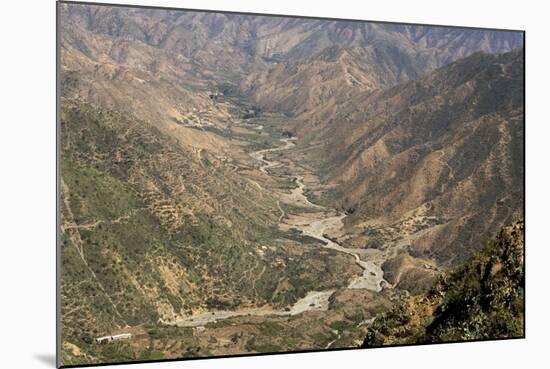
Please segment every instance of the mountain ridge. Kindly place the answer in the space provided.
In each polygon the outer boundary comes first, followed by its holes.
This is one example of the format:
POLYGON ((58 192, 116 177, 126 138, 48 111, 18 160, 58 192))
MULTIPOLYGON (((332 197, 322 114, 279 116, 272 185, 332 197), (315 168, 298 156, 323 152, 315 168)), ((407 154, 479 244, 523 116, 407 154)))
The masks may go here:
MULTIPOLYGON (((393 208, 398 221, 400 216, 417 210, 425 214, 433 214, 439 217, 461 217, 476 209, 482 209, 498 198, 478 196, 471 204, 464 204, 463 197, 467 188, 475 188, 472 175, 478 170, 487 172, 483 188, 476 189, 482 193, 497 193, 486 185, 492 182, 497 186, 512 186, 503 192, 510 195, 512 208, 520 209, 522 205, 522 149, 523 100, 522 49, 505 54, 498 55, 476 54, 444 67, 418 80, 384 90, 372 92, 364 91, 348 102, 322 124, 317 123, 327 114, 319 111, 317 120, 312 119, 297 128, 297 134, 313 145, 322 141, 325 152, 313 151, 310 159, 326 174, 324 181, 338 188, 336 198, 344 208, 353 207, 355 211, 351 218, 358 222, 383 216, 390 220, 393 208), (437 201, 443 201, 447 214, 437 214, 437 201), (496 138, 489 147, 484 143, 489 134, 496 138), (434 209, 425 210, 426 202, 434 209), (457 213, 452 215, 451 209, 456 209, 457 213), (499 95, 499 90, 507 93, 499 95)), ((448 226, 441 229, 442 234, 448 233, 448 226)))

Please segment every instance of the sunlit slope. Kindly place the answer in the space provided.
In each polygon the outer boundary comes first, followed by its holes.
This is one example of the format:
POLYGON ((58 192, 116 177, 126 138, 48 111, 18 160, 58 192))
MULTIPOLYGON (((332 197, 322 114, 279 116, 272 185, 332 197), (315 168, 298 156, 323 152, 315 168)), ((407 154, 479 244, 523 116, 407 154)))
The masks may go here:
POLYGON ((204 151, 197 152, 185 151, 174 140, 147 124, 125 115, 100 109, 82 102, 63 100, 62 120, 62 294, 63 334, 73 338, 106 332, 117 327, 172 319, 210 308, 231 308, 269 304, 282 307, 292 303, 313 289, 325 289, 344 284, 356 270, 345 267, 347 260, 333 253, 317 255, 314 247, 306 245, 296 247, 297 235, 278 231, 279 209, 270 193, 258 188, 204 151))

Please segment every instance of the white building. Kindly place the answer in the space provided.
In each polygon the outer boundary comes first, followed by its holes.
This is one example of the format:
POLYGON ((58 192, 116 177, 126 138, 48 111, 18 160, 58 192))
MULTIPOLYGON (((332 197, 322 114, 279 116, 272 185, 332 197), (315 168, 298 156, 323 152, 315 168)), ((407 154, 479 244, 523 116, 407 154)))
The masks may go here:
POLYGON ((123 333, 121 334, 99 337, 94 340, 98 343, 108 342, 125 339, 129 339, 133 336, 132 335, 131 333, 123 333))

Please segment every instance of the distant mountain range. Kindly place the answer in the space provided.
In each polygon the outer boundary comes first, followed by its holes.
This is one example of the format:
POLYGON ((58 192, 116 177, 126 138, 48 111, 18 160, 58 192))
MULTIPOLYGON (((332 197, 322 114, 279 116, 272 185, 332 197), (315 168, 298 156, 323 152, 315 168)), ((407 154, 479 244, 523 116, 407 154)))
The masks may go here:
POLYGON ((131 9, 116 7, 87 6, 83 7, 72 6, 64 8, 62 15, 88 32, 116 39, 139 42, 156 48, 176 51, 201 62, 201 57, 217 50, 224 52, 215 56, 219 65, 239 53, 241 58, 232 58, 234 62, 241 62, 243 58, 279 58, 285 61, 304 60, 317 54, 328 47, 336 45, 346 48, 367 47, 381 43, 389 45, 409 53, 417 53, 432 69, 450 61, 467 56, 476 51, 498 53, 523 46, 522 34, 518 32, 499 32, 457 28, 390 24, 366 22, 305 19, 265 16, 163 10, 159 9, 131 9))

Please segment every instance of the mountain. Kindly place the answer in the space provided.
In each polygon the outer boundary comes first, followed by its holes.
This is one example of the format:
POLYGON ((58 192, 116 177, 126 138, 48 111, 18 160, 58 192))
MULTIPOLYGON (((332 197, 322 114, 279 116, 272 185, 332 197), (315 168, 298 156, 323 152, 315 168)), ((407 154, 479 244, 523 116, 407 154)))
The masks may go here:
MULTIPOLYGON (((508 53, 496 55, 478 53, 443 67, 419 79, 385 90, 361 93, 338 107, 339 112, 322 121, 310 120, 298 129, 299 134, 309 138, 310 144, 323 143, 318 149, 310 152, 310 162, 314 162, 325 175, 324 180, 335 188, 335 201, 344 208, 354 208, 348 223, 348 233, 360 235, 350 243, 367 248, 396 237, 419 236, 411 240, 408 252, 413 256, 430 258, 448 264, 461 261, 471 253, 470 245, 478 244, 482 235, 493 232, 513 217, 522 213, 523 195, 523 63, 522 49, 508 53), (436 223, 436 227, 426 235, 418 235, 419 230, 436 223)), ((326 115, 317 111, 318 116, 326 115)))
POLYGON ((281 63, 265 71, 250 75, 242 84, 242 88, 252 101, 264 109, 279 111, 305 119, 313 114, 322 106, 336 106, 350 99, 361 91, 372 91, 417 78, 423 73, 425 65, 419 60, 391 44, 380 43, 363 48, 344 48, 340 46, 330 46, 308 59, 298 62, 281 63))
POLYGON ((462 32, 451 31, 447 34, 441 29, 423 34, 416 29, 413 34, 405 27, 374 27, 369 30, 369 41, 365 43, 352 43, 353 47, 336 43, 297 61, 291 58, 283 61, 270 69, 251 74, 242 85, 243 90, 258 104, 269 109, 281 110, 289 114, 309 119, 319 110, 338 106, 361 92, 371 92, 378 89, 384 89, 409 80, 413 80, 443 65, 476 52, 499 52, 510 51, 515 47, 522 47, 522 41, 515 36, 507 39, 504 34, 500 37, 470 38, 462 32), (449 44, 441 45, 444 39, 449 40, 449 44), (432 47, 437 47, 435 54, 432 47), (438 45, 434 40, 439 40, 438 45))
POLYGON ((60 21, 63 96, 83 99, 100 105, 138 115, 144 120, 154 121, 157 127, 186 145, 209 149, 227 155, 227 143, 215 136, 208 136, 195 129, 187 129, 190 125, 226 127, 235 121, 230 111, 232 105, 211 100, 211 94, 220 91, 240 99, 243 95, 254 104, 267 109, 283 111, 289 114, 311 113, 323 105, 336 106, 358 92, 388 87, 413 79, 449 62, 478 51, 495 53, 508 51, 523 44, 522 33, 485 31, 439 27, 402 26, 386 24, 321 20, 301 20, 277 17, 113 7, 91 5, 61 4, 60 21))
POLYGON ((485 236, 494 232, 523 213, 523 139, 523 48, 502 54, 477 53, 407 82, 375 80, 369 76, 395 76, 401 74, 378 68, 391 62, 393 66, 415 71, 411 64, 390 55, 371 54, 371 49, 361 49, 364 59, 352 56, 356 51, 332 47, 310 60, 294 67, 280 66, 268 71, 264 78, 257 78, 250 97, 265 109, 282 110, 296 118, 300 122, 288 128, 298 136, 302 145, 293 153, 302 160, 302 164, 318 173, 321 179, 316 193, 330 197, 333 205, 352 212, 346 220, 346 229, 332 235, 342 244, 358 248, 394 250, 394 255, 383 264, 384 272, 391 284, 410 290, 421 290, 429 286, 434 277, 434 271, 425 269, 425 265, 453 266, 463 261, 476 250, 485 236))
POLYGON ((503 228, 495 239, 488 241, 481 251, 473 256, 461 266, 449 273, 443 274, 433 288, 425 294, 405 298, 396 303, 390 311, 379 316, 369 326, 367 336, 363 343, 362 347, 375 347, 385 345, 431 343, 506 338, 518 338, 524 335, 524 314, 523 307, 525 290, 524 261, 524 222, 516 222, 503 228))
POLYGON ((235 81, 253 72, 263 71, 279 62, 298 62, 307 60, 334 46, 349 49, 374 48, 377 53, 392 53, 400 57, 415 59, 425 72, 478 51, 497 53, 508 51, 523 46, 522 34, 517 32, 500 32, 441 27, 411 26, 364 22, 285 18, 281 17, 130 8, 70 4, 63 4, 61 8, 62 27, 65 46, 70 45, 83 54, 115 60, 118 64, 172 74, 182 74, 191 79, 186 84, 199 84, 215 76, 218 80, 227 79, 235 81), (151 51, 157 51, 153 61, 151 51))
POLYGON ((259 57, 267 59, 304 60, 331 46, 338 45, 346 48, 365 47, 383 41, 411 51, 421 52, 424 59, 434 67, 468 55, 475 51, 498 53, 522 46, 523 42, 521 33, 513 32, 426 26, 403 25, 366 22, 287 18, 274 16, 245 15, 157 9, 146 9, 63 4, 62 16, 79 24, 90 33, 138 42, 163 49, 176 49, 188 56, 193 55, 200 64, 211 50, 223 48, 223 55, 215 55, 219 65, 238 55, 242 57, 259 57), (238 53, 228 55, 228 51, 238 53))

